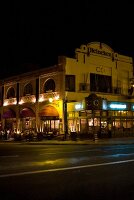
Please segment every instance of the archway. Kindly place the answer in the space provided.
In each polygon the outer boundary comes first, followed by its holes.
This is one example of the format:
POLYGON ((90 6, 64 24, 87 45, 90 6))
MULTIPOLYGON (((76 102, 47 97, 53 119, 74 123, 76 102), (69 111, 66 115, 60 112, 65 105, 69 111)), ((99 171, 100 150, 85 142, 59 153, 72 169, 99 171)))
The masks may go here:
POLYGON ((50 132, 52 132, 56 134, 58 131, 59 133, 59 114, 56 108, 52 106, 46 106, 39 112, 39 116, 41 120, 41 128, 40 126, 41 132, 47 133, 50 132))

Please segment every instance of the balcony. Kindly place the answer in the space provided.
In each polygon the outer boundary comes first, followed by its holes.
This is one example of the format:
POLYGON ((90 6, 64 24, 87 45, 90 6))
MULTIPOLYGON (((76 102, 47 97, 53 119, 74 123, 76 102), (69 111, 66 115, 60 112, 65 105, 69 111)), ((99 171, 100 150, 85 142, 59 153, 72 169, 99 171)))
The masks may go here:
POLYGON ((28 103, 35 103, 36 101, 36 96, 34 95, 25 95, 27 96, 20 97, 19 102, 19 104, 28 103))
POLYGON ((4 106, 12 105, 16 105, 17 103, 17 99, 15 98, 8 98, 10 99, 5 99, 3 105, 4 106))
POLYGON ((54 100, 58 100, 60 98, 60 94, 57 92, 49 92, 41 94, 39 96, 39 102, 48 101, 50 101, 50 99, 54 100))

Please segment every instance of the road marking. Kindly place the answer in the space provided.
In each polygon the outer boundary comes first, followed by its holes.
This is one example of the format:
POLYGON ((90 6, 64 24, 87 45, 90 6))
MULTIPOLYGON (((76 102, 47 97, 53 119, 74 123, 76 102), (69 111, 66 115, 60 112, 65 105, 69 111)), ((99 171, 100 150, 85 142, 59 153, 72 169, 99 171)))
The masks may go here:
POLYGON ((120 150, 124 149, 122 150, 127 149, 133 149, 134 147, 126 146, 122 146, 124 147, 110 147, 105 149, 108 150, 115 150, 122 149, 120 150))
POLYGON ((100 163, 98 164, 84 165, 71 167, 59 168, 52 169, 42 170, 31 171, 25 172, 14 173, 10 174, 6 174, 0 175, 0 178, 11 177, 16 176, 20 176, 33 174, 46 173, 50 172, 63 171, 78 169, 90 168, 94 167, 105 166, 110 165, 121 164, 125 163, 134 162, 134 159, 130 159, 132 160, 125 160, 112 162, 100 163))
POLYGON ((109 155, 97 156, 100 157, 114 157, 127 156, 133 156, 134 154, 134 153, 129 153, 127 154, 123 153, 125 154, 122 153, 120 154, 113 154, 109 155))
POLYGON ((60 153, 61 154, 77 153, 90 152, 102 151, 100 152, 104 151, 103 152, 114 150, 119 150, 117 149, 121 150, 119 149, 123 150, 122 149, 124 150, 126 148, 130 148, 134 148, 134 147, 125 147, 125 148, 121 147, 114 147, 116 148, 112 147, 114 148, 105 148, 107 149, 104 148, 100 149, 102 148, 90 149, 87 150, 73 151, 68 152, 64 151, 60 152, 56 153, 58 152, 51 152, 38 154, 42 156, 43 155, 55 155, 60 153))
POLYGON ((88 150, 75 151, 65 152, 67 151, 57 152, 59 153, 55 152, 46 153, 42 153, 39 155, 45 155, 49 154, 48 155, 54 154, 58 154, 61 153, 59 154, 68 153, 66 154, 71 153, 79 153, 83 152, 81 153, 85 152, 89 152, 92 151, 90 152, 95 151, 99 151, 101 149, 92 149, 88 150))

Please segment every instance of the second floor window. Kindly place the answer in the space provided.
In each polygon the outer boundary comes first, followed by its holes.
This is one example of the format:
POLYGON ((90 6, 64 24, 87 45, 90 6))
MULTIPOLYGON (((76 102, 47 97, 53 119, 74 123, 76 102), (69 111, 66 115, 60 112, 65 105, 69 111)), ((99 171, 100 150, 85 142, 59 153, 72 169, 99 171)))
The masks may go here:
POLYGON ((55 83, 53 79, 50 79, 46 81, 44 87, 44 92, 55 92, 55 83))
POLYGON ((33 88, 31 83, 28 83, 24 88, 24 95, 23 93, 24 96, 28 95, 32 95, 33 93, 33 88))
POLYGON ((15 98, 15 91, 13 87, 12 87, 8 89, 7 94, 7 99, 11 98, 15 98))
POLYGON ((90 91, 101 92, 107 93, 111 93, 112 91, 112 80, 111 76, 96 74, 90 73, 90 91))
POLYGON ((75 75, 66 75, 65 80, 65 91, 70 91, 75 92, 75 75))

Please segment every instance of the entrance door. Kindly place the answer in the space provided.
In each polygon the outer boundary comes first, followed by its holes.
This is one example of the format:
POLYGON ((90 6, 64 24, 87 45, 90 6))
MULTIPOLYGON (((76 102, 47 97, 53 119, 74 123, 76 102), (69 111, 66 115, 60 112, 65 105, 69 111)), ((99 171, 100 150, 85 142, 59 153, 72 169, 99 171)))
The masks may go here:
POLYGON ((59 132, 59 120, 45 120, 44 123, 43 128, 43 132, 47 133, 51 132, 55 133, 59 132))

